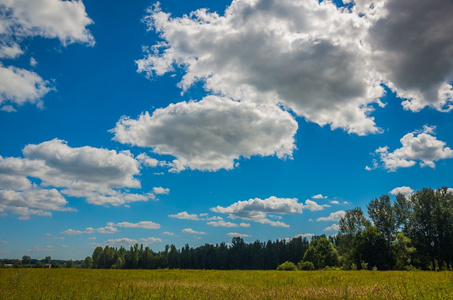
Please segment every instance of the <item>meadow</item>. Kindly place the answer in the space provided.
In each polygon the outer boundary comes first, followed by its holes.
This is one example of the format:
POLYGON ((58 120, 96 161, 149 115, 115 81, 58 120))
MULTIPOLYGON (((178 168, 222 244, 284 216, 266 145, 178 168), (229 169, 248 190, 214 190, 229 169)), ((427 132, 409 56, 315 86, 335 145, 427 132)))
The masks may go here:
POLYGON ((453 299, 453 272, 395 271, 236 271, 190 270, 103 270, 81 269, 0 269, 0 299, 453 299))

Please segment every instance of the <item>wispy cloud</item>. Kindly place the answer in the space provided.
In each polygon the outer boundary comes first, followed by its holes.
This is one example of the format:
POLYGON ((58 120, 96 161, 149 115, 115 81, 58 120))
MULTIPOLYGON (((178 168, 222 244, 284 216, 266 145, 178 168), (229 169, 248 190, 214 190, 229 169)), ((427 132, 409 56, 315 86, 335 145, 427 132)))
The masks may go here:
POLYGON ((182 230, 183 233, 187 233, 199 235, 205 235, 206 233, 207 232, 197 231, 196 231, 191 228, 186 228, 182 230))

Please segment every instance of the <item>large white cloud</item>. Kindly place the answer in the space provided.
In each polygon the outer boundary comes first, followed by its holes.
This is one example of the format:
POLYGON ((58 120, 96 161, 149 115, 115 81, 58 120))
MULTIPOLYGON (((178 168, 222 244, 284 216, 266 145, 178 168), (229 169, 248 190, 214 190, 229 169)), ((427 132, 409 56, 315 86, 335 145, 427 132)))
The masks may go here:
POLYGON ((137 194, 131 193, 125 189, 141 187, 140 181, 136 178, 140 173, 140 163, 127 151, 121 152, 88 146, 75 148, 68 146, 66 141, 55 139, 44 143, 27 145, 23 150, 24 158, 12 157, 0 158, 0 191, 3 195, 1 201, 2 209, 19 214, 24 218, 31 214, 50 215, 51 210, 64 210, 67 202, 63 195, 86 198, 87 202, 100 205, 112 205, 116 206, 135 201, 147 201, 155 197, 153 193, 143 194, 137 194), (45 202, 51 206, 44 206, 45 202), (35 183, 38 179, 39 185, 35 183))
POLYGON ((384 80, 401 98, 408 98, 403 103, 404 108, 414 111, 418 111, 426 106, 431 106, 442 111, 448 111, 453 109, 453 92, 451 84, 453 80, 453 37, 450 30, 453 26, 453 2, 446 0, 388 0, 380 2, 385 4, 378 9, 382 11, 381 16, 371 25, 367 41, 372 45, 374 65, 377 70, 382 73, 384 80))
POLYGON ((46 184, 57 186, 76 186, 82 182, 88 184, 98 185, 97 184, 105 185, 111 188, 124 187, 129 187, 136 188, 140 187, 140 182, 134 176, 139 174, 139 163, 128 151, 118 152, 101 148, 96 148, 88 146, 73 148, 67 145, 65 141, 56 139, 38 144, 29 144, 22 150, 26 160, 43 163, 45 168, 41 169, 42 175, 39 177, 44 180, 46 184))
POLYGON ((384 106, 379 100, 384 94, 382 83, 394 90, 403 100, 404 109, 418 111, 426 106, 431 106, 441 111, 450 111, 453 107, 453 38, 450 32, 453 22, 453 2, 445 0, 426 1, 422 0, 344 0, 354 5, 352 10, 337 7, 330 1, 305 0, 237 0, 230 4, 223 16, 200 9, 182 17, 174 17, 160 9, 159 5, 150 8, 145 19, 149 30, 157 32, 162 40, 148 49, 144 58, 137 61, 138 71, 144 73, 149 77, 162 75, 180 68, 186 72, 178 85, 185 91, 198 81, 204 82, 204 89, 210 93, 220 94, 242 101, 258 103, 283 103, 286 109, 291 109, 308 120, 321 125, 329 124, 333 129, 338 128, 361 135, 380 132, 371 114, 375 104, 384 106))
POLYGON ((39 106, 42 106, 41 98, 51 90, 52 88, 49 82, 43 79, 37 74, 33 72, 11 66, 5 67, 0 61, 0 105, 7 102, 12 102, 18 105, 22 105, 27 102, 31 103, 35 103, 39 106))
POLYGON ((149 10, 146 19, 149 29, 158 32, 164 41, 152 47, 146 57, 137 62, 139 72, 145 72, 147 76, 160 75, 173 70, 175 66, 184 66, 185 74, 179 85, 184 91, 199 80, 205 81, 205 90, 245 101, 276 103, 283 103, 298 114, 321 125, 330 124, 332 128, 341 128, 361 135, 379 131, 369 114, 371 106, 383 93, 377 76, 369 64, 368 53, 360 42, 366 34, 367 22, 356 15, 339 9, 329 1, 320 2, 316 0, 294 1, 241 0, 232 2, 223 16, 201 9, 180 18, 172 18, 157 6, 149 10))
POLYGON ((1 27, 0 34, 4 34, 12 38, 12 36, 25 37, 38 35, 47 38, 58 38, 64 45, 71 43, 77 42, 93 44, 95 39, 85 27, 93 23, 86 13, 84 5, 82 1, 41 0, 35 0, 31 1, 25 0, 0 0, 0 10, 2 18, 0 20, 1 27))
POLYGON ((291 214, 302 213, 302 208, 305 206, 301 203, 298 203, 298 199, 294 198, 279 198, 272 196, 264 200, 257 198, 244 201, 239 201, 227 207, 218 206, 210 209, 211 211, 224 214, 228 214, 231 218, 239 218, 278 227, 288 227, 290 226, 280 221, 273 221, 268 218, 268 213, 283 214, 291 214))
POLYGON ((446 143, 437 139, 434 135, 435 126, 424 126, 423 131, 416 131, 406 134, 400 139, 402 147, 390 152, 387 146, 378 148, 375 152, 379 155, 384 167, 390 171, 394 171, 399 168, 413 167, 419 160, 419 165, 423 167, 428 166, 434 169, 435 165, 435 162, 442 159, 453 158, 453 150, 445 145, 446 143))
MULTIPOLYGON (((14 59, 24 54, 24 49, 21 45, 24 39, 36 36, 41 36, 45 38, 58 38, 63 45, 76 42, 94 45, 94 38, 85 27, 93 23, 86 13, 84 4, 80 1, 42 0, 0 0, 0 59, 14 59)), ((53 88, 49 82, 34 72, 12 66, 5 67, 0 61, 0 102, 1 110, 8 111, 15 111, 15 106, 20 106, 26 103, 36 104, 38 108, 42 106, 42 98, 53 88)))
POLYGON ((0 212, 11 212, 20 215, 20 219, 29 219, 31 215, 44 216, 50 216, 52 215, 50 211, 74 211, 74 209, 67 207, 68 202, 60 193, 57 189, 41 189, 35 188, 24 191, 17 191, 6 189, 0 189, 0 212))
POLYGON ((119 142, 144 147, 151 147, 155 153, 171 155, 177 158, 172 163, 172 171, 180 171, 186 169, 210 170, 231 169, 235 166, 235 161, 241 157, 249 157, 255 155, 267 156, 274 155, 280 158, 291 157, 294 149, 294 136, 298 127, 297 123, 290 114, 273 105, 268 105, 240 102, 216 96, 209 96, 198 102, 183 102, 172 104, 165 108, 155 110, 151 116, 147 113, 140 115, 138 119, 122 118, 112 131, 115 135, 114 139, 119 142))

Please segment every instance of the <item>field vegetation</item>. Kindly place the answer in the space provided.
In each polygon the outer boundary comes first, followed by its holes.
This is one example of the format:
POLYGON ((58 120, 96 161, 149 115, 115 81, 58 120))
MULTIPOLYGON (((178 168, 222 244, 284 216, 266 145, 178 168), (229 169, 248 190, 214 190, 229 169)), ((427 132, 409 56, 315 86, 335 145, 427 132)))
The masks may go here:
POLYGON ((12 268, 0 270, 0 299, 453 299, 453 272, 398 271, 305 271, 283 272, 279 271, 209 270, 179 270, 175 269, 147 270, 104 270, 82 269, 39 269, 12 268))

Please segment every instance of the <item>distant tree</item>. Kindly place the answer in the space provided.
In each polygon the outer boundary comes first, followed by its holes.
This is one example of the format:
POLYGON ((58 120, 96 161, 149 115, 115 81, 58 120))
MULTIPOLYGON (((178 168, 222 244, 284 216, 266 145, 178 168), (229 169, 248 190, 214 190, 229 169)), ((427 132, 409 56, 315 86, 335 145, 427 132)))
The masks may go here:
POLYGON ((45 259, 45 264, 50 264, 51 262, 51 256, 46 256, 45 259))
POLYGON ((76 265, 73 260, 69 260, 64 263, 64 267, 69 268, 74 268, 76 265))
POLYGON ((85 269, 89 269, 93 267, 93 261, 92 257, 88 256, 84 259, 84 260, 81 265, 81 267, 85 269))
POLYGON ((172 244, 168 253, 168 267, 172 269, 176 268, 180 268, 180 261, 179 256, 180 258, 179 252, 176 248, 175 245, 172 244))
POLYGON ((102 268, 101 260, 101 256, 103 252, 103 248, 98 246, 99 247, 96 247, 92 255, 92 258, 93 268, 98 269, 102 268))
POLYGON ((13 267, 16 268, 21 268, 23 266, 21 261, 17 259, 16 259, 13 264, 13 267))
POLYGON ((25 265, 29 265, 31 262, 31 257, 29 256, 24 255, 22 258, 22 264, 25 265))
POLYGON ((34 266, 34 268, 44 268, 44 263, 40 261, 37 261, 34 266))

